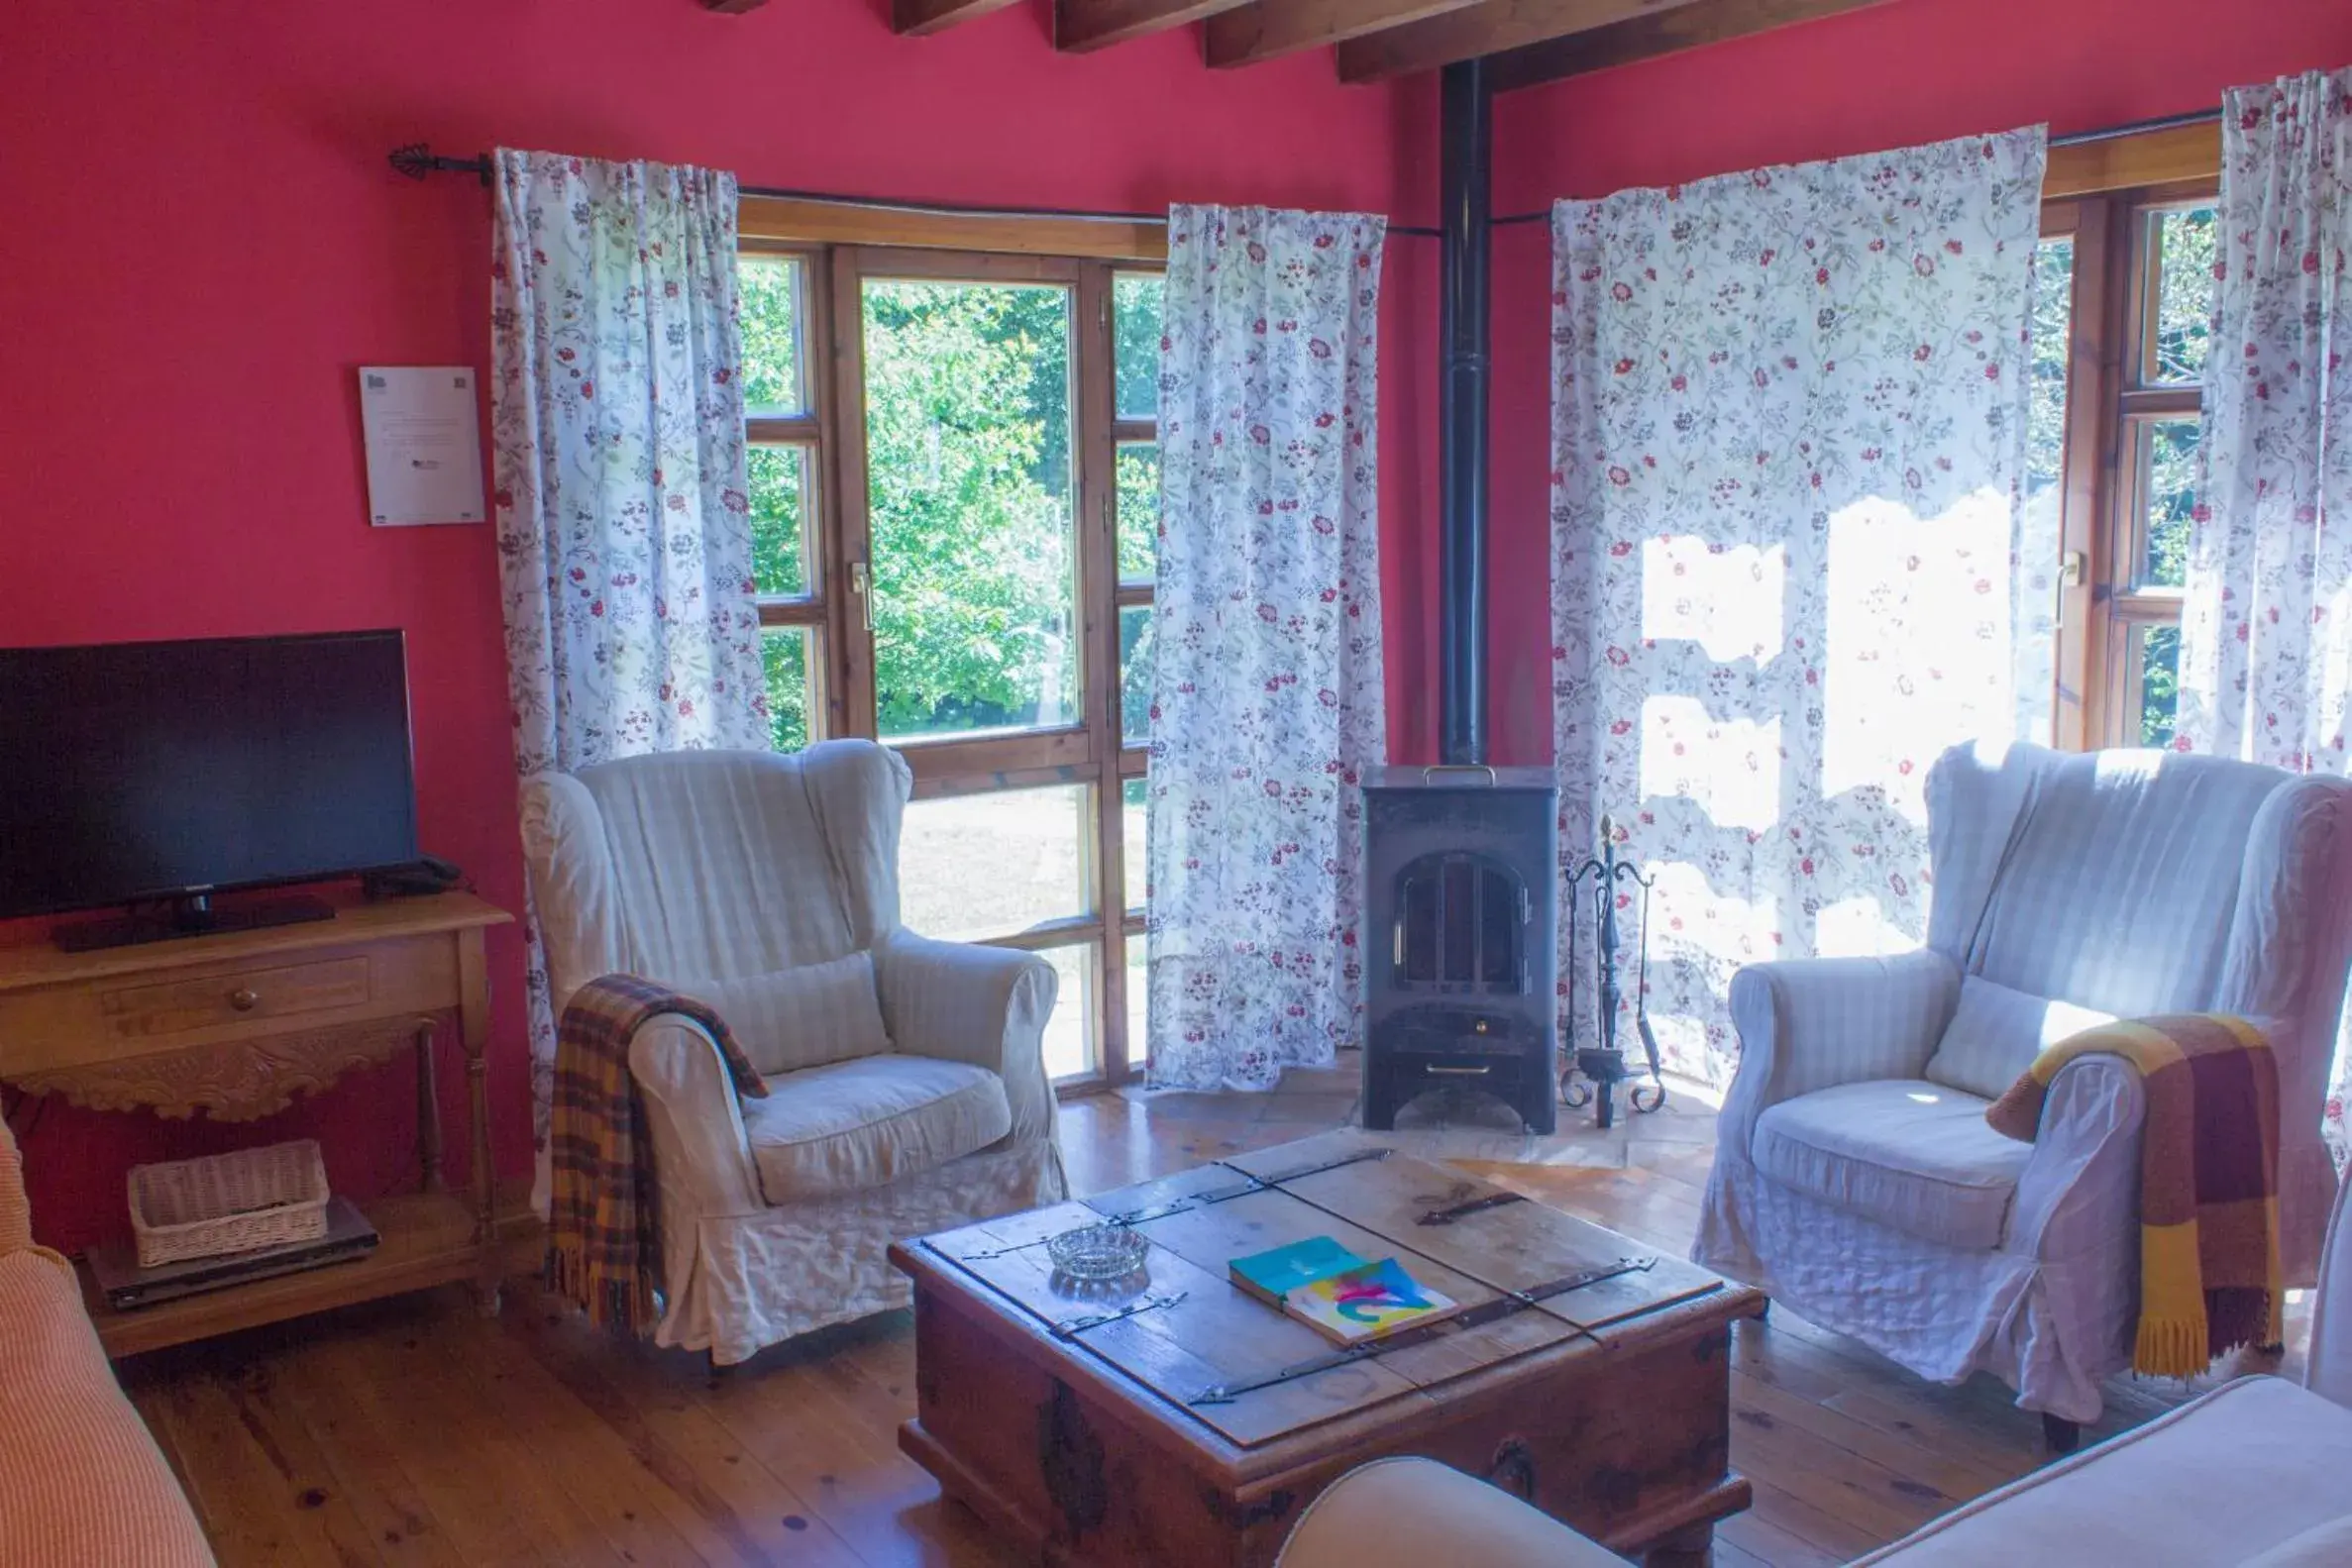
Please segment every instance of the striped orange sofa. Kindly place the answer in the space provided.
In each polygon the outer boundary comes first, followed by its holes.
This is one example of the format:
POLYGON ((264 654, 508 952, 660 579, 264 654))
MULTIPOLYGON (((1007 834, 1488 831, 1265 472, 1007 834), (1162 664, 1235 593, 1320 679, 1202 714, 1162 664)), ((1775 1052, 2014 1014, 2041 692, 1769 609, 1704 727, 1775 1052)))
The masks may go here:
POLYGON ((0 1568, 209 1568, 215 1561, 201 1528, 162 1455, 117 1383, 86 1313, 72 1270, 62 1257, 33 1242, 17 1147, 0 1122, 0 1568))

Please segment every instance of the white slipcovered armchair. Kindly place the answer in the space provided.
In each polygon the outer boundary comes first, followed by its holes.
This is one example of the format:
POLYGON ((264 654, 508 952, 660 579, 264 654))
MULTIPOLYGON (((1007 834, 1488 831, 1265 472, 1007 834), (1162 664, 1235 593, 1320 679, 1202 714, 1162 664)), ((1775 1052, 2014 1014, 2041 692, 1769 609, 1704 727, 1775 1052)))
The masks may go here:
POLYGON ((714 1004, 770 1087, 768 1098, 737 1101, 711 1036, 687 1018, 665 1014, 638 1031, 629 1059, 649 1116, 663 1254, 664 1309, 656 1340, 737 1363, 769 1343, 906 1304, 909 1285, 885 1261, 889 1241, 1032 1206, 1064 1197, 1054 1097, 1042 1063, 1042 1034, 1056 998, 1055 972, 1034 954, 927 940, 900 926, 897 858, 910 773, 898 755, 866 741, 838 741, 793 756, 705 751, 639 757, 531 780, 521 801, 526 860, 557 1011, 589 979, 624 972, 666 984, 714 1004))
POLYGON ((2083 1058, 2058 1075, 2033 1145, 1993 1133, 1981 1113, 2046 1045, 2107 1017, 2218 1010, 2257 1019, 2270 1031, 2281 1074, 2281 1229, 2289 1284, 2311 1283, 2336 1180, 2320 1124, 2352 934, 2352 784, 2212 758, 2142 751, 2073 755, 2019 747, 1947 752, 1927 783, 1934 887, 1927 947, 1898 957, 1771 962, 1740 971, 1729 999, 1743 1054, 1723 1110, 1694 1259, 1762 1287, 1805 1317, 1861 1340, 1921 1376, 1950 1383, 1988 1370, 2049 1419, 2058 1444, 2101 1412, 2101 1381, 2128 1366, 2137 1307, 2139 1144, 2145 1101, 2139 1079, 2116 1057, 2083 1058))
MULTIPOLYGON (((2073 1459, 2050 1465, 1964 1506, 1852 1565, 1861 1568, 1984 1568, 1988 1565, 2128 1565, 2132 1568, 2339 1568, 2352 1559, 2352 1500, 2343 1482, 2352 1465, 2352 1199, 2339 1199, 2312 1315, 2307 1369, 2301 1385, 2270 1375, 2238 1379, 2073 1459)), ((1278 1560, 1278 1568, 1423 1568, 1433 1562, 1494 1568, 1618 1568, 1624 1560, 1504 1491, 1425 1458, 1387 1458, 1359 1468, 1327 1489, 1302 1514, 1278 1560)))

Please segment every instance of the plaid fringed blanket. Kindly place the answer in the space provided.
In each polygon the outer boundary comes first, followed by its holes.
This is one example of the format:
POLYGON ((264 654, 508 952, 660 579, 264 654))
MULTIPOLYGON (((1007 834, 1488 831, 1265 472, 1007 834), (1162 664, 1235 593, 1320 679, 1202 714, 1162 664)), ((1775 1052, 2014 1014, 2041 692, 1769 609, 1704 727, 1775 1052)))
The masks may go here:
POLYGON ((707 1004, 632 975, 610 975, 590 982, 574 994, 560 1022, 550 1125, 551 1208, 546 1282, 600 1325, 622 1324, 638 1335, 650 1331, 657 1319, 654 1299, 661 1263, 647 1123, 627 1059, 635 1031, 659 1013, 679 1013, 703 1025, 717 1042, 739 1096, 764 1098, 768 1088, 744 1056, 723 1019, 707 1004))
POLYGON ((2130 1062, 2143 1080, 2148 1105, 2140 1155, 2141 1302, 2133 1368, 2143 1374, 2186 1377, 2204 1370, 2213 1358, 2241 1344, 2277 1345, 2284 1335, 2277 1208, 2279 1095, 2276 1061, 2262 1032, 2244 1019, 2219 1015, 2179 1015, 2116 1022, 2077 1034, 2042 1051, 2028 1071, 1985 1111, 1994 1130, 2026 1142, 2034 1138, 2048 1089, 2062 1068, 2085 1054, 2110 1054, 2130 1062))

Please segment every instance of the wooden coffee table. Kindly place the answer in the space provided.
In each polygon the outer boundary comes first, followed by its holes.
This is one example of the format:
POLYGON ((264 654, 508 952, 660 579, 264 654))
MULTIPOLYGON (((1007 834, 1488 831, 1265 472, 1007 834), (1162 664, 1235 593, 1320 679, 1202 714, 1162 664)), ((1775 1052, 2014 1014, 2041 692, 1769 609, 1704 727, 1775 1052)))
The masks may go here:
POLYGON ((1749 1506, 1750 1484, 1729 1469, 1729 1324, 1764 1311, 1764 1296, 1505 1190, 1383 1148, 1373 1136, 1343 1130, 1201 1167, 1170 1178, 898 1244, 890 1257, 915 1284, 917 1415, 901 1428, 901 1445, 953 1496, 1042 1560, 1059 1564, 1269 1565, 1303 1507, 1348 1469, 1386 1454, 1422 1454, 1493 1480, 1615 1550, 1657 1563, 1704 1562, 1714 1521, 1749 1506), (1401 1257, 1417 1277, 1470 1308, 1457 1319, 1387 1341, 1376 1354, 1342 1362, 1330 1342, 1229 1284, 1225 1265, 1236 1255, 1327 1233, 1366 1258, 1401 1257), (1127 1218, 1152 1242, 1146 1278, 1096 1294, 1054 1278, 1043 1240, 1107 1216, 1127 1218))

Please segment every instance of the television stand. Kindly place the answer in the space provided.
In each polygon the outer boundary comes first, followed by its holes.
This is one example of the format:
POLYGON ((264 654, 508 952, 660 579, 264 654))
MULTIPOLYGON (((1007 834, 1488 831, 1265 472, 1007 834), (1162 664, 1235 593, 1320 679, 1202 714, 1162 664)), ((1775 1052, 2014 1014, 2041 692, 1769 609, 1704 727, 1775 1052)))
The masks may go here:
MULTIPOLYGON (((64 954, 45 942, 0 947, 0 1083, 33 1096, 54 1095, 91 1111, 133 1110, 234 1123, 258 1122, 351 1075, 414 1059, 413 1086, 395 1069, 362 1081, 373 1125, 405 1126, 412 1092, 417 1153, 404 1189, 358 1203, 381 1241, 366 1258, 129 1309, 112 1308, 84 1268, 85 1300, 103 1347, 115 1358, 447 1282, 471 1282, 483 1307, 494 1309, 503 1264, 490 1142, 486 931, 512 917, 470 893, 453 893, 344 908, 334 920, 86 954, 64 954), (440 1057, 462 1056, 466 1128, 452 1137, 466 1158, 463 1185, 445 1171, 440 1057)), ((48 1139, 45 1132, 24 1150, 29 1165, 87 1158, 70 1137, 48 1139)))
POLYGON ((64 952, 78 953, 227 932, 251 931, 335 918, 335 908, 324 899, 311 895, 293 895, 219 905, 207 894, 197 893, 172 899, 166 909, 55 926, 51 933, 53 943, 64 952))

